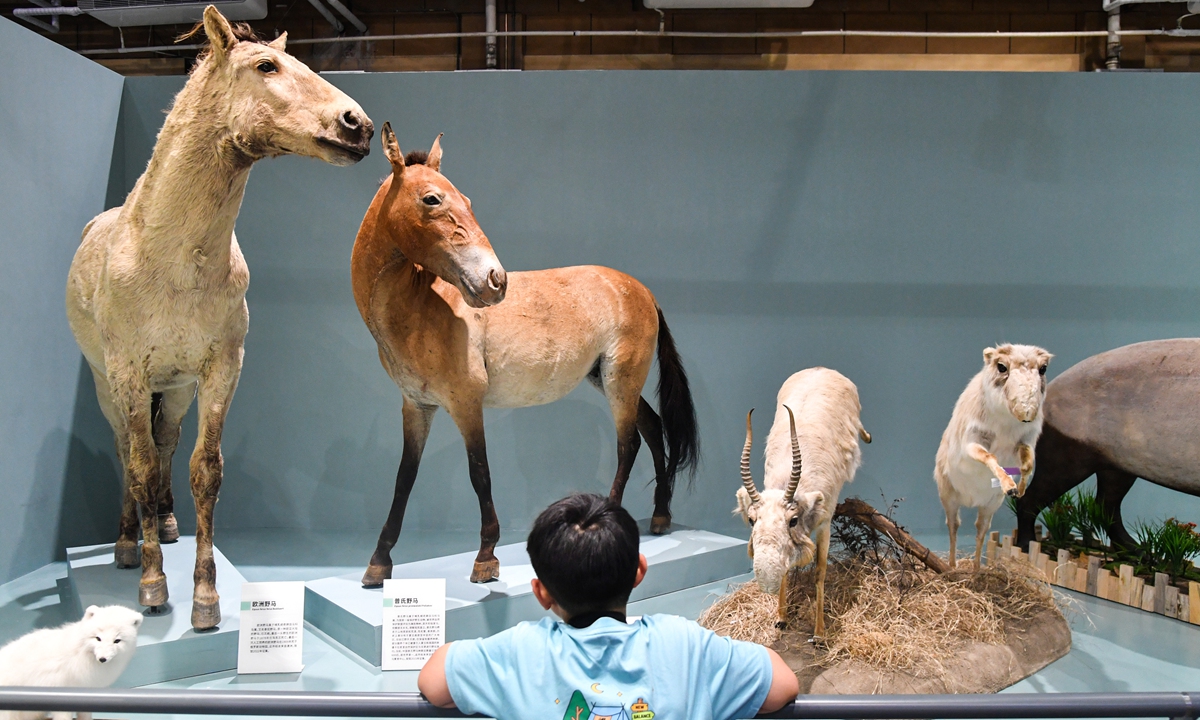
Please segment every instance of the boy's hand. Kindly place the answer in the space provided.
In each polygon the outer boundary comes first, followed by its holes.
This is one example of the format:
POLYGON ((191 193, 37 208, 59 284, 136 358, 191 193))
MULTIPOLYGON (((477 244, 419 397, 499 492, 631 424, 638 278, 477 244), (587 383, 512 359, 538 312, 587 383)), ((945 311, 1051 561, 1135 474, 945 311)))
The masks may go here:
POLYGON ((445 661, 450 642, 437 649, 423 667, 419 674, 417 683, 419 691, 430 703, 440 708, 455 708, 455 703, 449 691, 445 673, 445 661))
POLYGON ((760 709, 760 713, 769 713, 780 709, 796 699, 799 691, 799 684, 795 674, 778 653, 767 647, 772 663, 773 678, 769 692, 760 709))

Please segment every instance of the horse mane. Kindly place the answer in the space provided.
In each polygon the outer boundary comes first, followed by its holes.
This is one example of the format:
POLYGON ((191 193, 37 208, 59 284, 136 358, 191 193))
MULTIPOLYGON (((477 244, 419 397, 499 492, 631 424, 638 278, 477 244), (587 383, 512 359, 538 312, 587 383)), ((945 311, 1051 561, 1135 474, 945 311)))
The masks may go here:
MULTIPOLYGON (((260 44, 267 44, 257 34, 249 24, 241 22, 231 23, 232 32, 239 42, 252 42, 260 44)), ((203 35, 204 25, 202 21, 197 23, 188 31, 175 38, 176 43, 192 38, 198 35, 203 35)), ((198 53, 195 59, 197 65, 211 54, 211 45, 206 38, 202 48, 198 53)))
POLYGON ((426 165, 428 158, 428 153, 420 150, 414 150, 406 154, 405 159, 405 166, 420 165, 426 165))

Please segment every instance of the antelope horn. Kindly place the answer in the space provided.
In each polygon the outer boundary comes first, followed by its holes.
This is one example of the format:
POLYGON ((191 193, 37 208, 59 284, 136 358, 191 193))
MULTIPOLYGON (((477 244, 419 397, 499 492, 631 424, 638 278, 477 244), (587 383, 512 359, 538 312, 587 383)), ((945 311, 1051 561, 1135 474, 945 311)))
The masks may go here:
POLYGON ((801 477, 802 462, 795 424, 794 415, 790 407, 783 405, 789 415, 792 458, 792 470, 788 485, 785 493, 785 497, 789 503, 794 501, 794 495, 798 487, 801 477))
POLYGON ((746 435, 746 439, 741 458, 740 467, 742 482, 753 504, 757 504, 761 502, 761 497, 755 485, 750 468, 750 460, 752 444, 752 424, 751 419, 753 408, 748 412, 746 423, 747 430, 746 435))

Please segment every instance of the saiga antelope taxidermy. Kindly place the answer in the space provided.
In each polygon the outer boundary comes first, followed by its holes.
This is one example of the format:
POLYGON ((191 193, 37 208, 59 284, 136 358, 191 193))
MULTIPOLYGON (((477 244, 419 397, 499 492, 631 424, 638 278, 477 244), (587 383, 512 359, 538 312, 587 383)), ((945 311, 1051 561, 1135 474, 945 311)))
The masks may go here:
POLYGON ((69 274, 66 303, 71 329, 92 371, 100 407, 113 430, 124 473, 124 498, 115 555, 117 567, 137 566, 139 519, 142 538, 139 604, 155 607, 169 600, 160 544, 178 539, 170 479, 171 460, 179 440, 181 421, 194 397, 199 396, 199 432, 190 463, 190 483, 197 514, 197 550, 191 623, 196 630, 213 628, 221 621, 212 546, 213 511, 222 477, 221 434, 241 369, 248 314, 245 296, 250 275, 233 230, 252 164, 261 158, 292 154, 314 157, 336 165, 352 165, 368 154, 374 127, 358 104, 285 52, 286 34, 267 44, 256 41, 247 25, 232 26, 212 5, 204 10, 203 28, 209 42, 166 118, 147 168, 124 203, 97 216, 86 226, 69 274))
POLYGON ((1005 344, 983 350, 984 366, 968 384, 956 402, 950 422, 943 434, 936 458, 934 477, 945 512, 950 541, 948 560, 952 568, 957 563, 956 545, 960 507, 978 507, 974 567, 978 570, 984 540, 995 512, 1003 503, 1005 495, 1021 498, 1034 468, 1034 448, 1043 426, 1043 403, 1046 392, 1046 371, 1053 356, 1041 347, 1005 344), (1015 481, 1004 467, 1018 470, 1020 481, 1015 481))
POLYGON ((440 135, 429 152, 403 155, 389 125, 383 125, 383 146, 393 171, 379 189, 362 222, 352 255, 352 280, 357 307, 378 345, 380 361, 403 395, 404 446, 392 505, 362 584, 376 587, 392 575, 391 550, 397 541, 433 416, 440 406, 446 409, 462 434, 467 450, 470 477, 481 511, 481 544, 470 578, 473 583, 499 578, 499 563, 494 554, 500 527, 493 503, 482 416, 484 407, 523 408, 559 400, 585 379, 607 396, 617 430, 617 470, 610 494, 619 503, 643 437, 648 444, 655 466, 656 486, 651 530, 659 534, 669 529, 672 488, 677 473, 694 468, 698 451, 696 418, 686 376, 663 315, 650 291, 634 278, 608 268, 588 266, 506 274, 474 216, 469 199, 441 174, 440 135), (640 396, 658 347, 660 415, 640 396))
POLYGON ((790 568, 808 566, 816 556, 818 570, 814 611, 814 636, 824 637, 824 587, 832 516, 844 484, 851 482, 862 460, 859 441, 872 442, 860 419, 861 407, 856 385, 835 370, 817 367, 793 374, 779 390, 774 421, 767 441, 764 488, 761 494, 756 488, 750 469, 752 442, 752 409, 746 418, 747 429, 740 467, 743 487, 737 491, 737 510, 752 527, 748 550, 753 561, 755 579, 764 592, 778 594, 778 617, 781 624, 787 622, 787 578, 790 568))

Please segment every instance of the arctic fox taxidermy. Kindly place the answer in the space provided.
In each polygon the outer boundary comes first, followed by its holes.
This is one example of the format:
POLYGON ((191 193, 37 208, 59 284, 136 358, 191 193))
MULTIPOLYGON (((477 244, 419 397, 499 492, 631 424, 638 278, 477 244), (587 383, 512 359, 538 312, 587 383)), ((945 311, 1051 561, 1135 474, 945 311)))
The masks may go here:
MULTIPOLYGON (((88 606, 82 620, 55 628, 36 630, 17 639, 0 648, 0 686, 73 687, 99 688, 108 686, 115 682, 127 666, 136 648, 138 630, 144 618, 139 612, 123 606, 115 605, 102 607, 88 606)), ((56 720, 71 720, 71 712, 8 711, 0 713, 0 720, 40 720, 50 715, 56 720)), ((78 712, 78 720, 91 720, 91 713, 78 712)))

